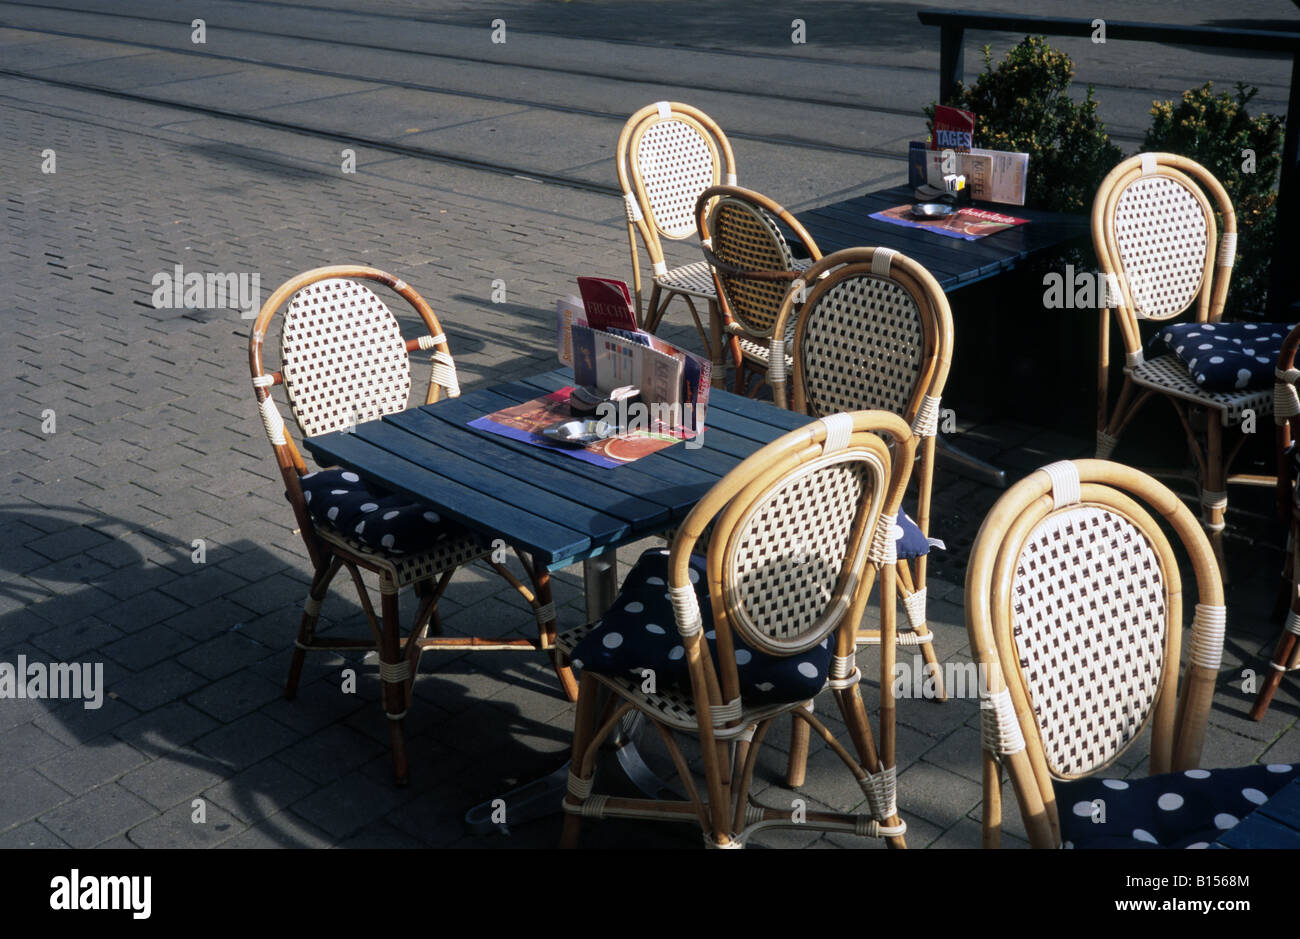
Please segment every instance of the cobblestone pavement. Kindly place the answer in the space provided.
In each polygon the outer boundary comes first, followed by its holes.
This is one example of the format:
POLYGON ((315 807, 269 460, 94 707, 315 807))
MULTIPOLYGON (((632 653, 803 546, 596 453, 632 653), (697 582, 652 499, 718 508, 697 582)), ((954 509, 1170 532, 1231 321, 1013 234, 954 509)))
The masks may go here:
MULTIPOLYGON (((408 724, 413 784, 393 787, 374 661, 363 662, 355 695, 339 690, 344 657, 309 659, 299 699, 287 703, 280 692, 310 571, 252 400, 245 369, 248 322, 236 308, 154 308, 154 275, 175 270, 258 273, 264 295, 293 273, 322 263, 363 262, 397 273, 431 301, 443 320, 466 389, 553 367, 553 303, 584 270, 625 276, 626 244, 618 201, 602 193, 557 187, 390 150, 358 148, 357 175, 339 173, 338 144, 270 122, 261 125, 0 74, 0 158, 8 169, 0 261, 7 340, 0 349, 0 388, 8 405, 0 442, 0 660, 102 662, 108 695, 98 710, 74 701, 0 700, 0 847, 549 846, 559 834, 555 817, 513 827, 509 835, 467 835, 460 818, 472 804, 553 770, 565 757, 573 713, 539 654, 425 655, 408 724), (506 281, 507 302, 491 302, 493 280, 506 281), (193 822, 196 798, 206 807, 205 823, 193 822), (58 171, 41 172, 50 150, 58 171)), ((1239 670, 1262 667, 1277 625, 1268 617, 1280 557, 1262 498, 1233 508, 1230 640, 1205 752, 1211 765, 1300 760, 1296 685, 1285 683, 1266 721, 1249 723, 1239 670)), ((977 707, 969 696, 945 703, 902 701, 899 708, 900 805, 913 847, 977 846, 980 795, 977 707)), ((942 658, 968 659, 960 592, 966 551, 997 492, 940 470, 934 528, 950 549, 936 557, 929 610, 942 658)), ((183 83, 158 62, 131 63, 121 48, 98 60, 96 43, 33 32, 0 28, 6 62, 45 69, 60 80, 117 81, 143 67, 180 97, 183 83)), ((527 636, 532 614, 492 575, 473 569, 456 576, 442 608, 447 630, 527 636)), ((961 423, 960 444, 1009 468, 1011 475, 1088 450, 1083 437, 1013 423, 961 423)), ((310 87, 266 82, 235 69, 213 94, 270 116, 297 106, 327 115, 320 101, 345 92, 316 77, 310 87)), ((826 749, 815 747, 802 796, 810 807, 856 808, 863 796, 826 749)), ((693 831, 610 822, 589 828, 586 845, 698 845, 693 831)), ((759 764, 756 795, 783 804, 784 726, 759 764)), ((758 839, 773 846, 859 846, 856 839, 793 830, 758 839)), ((573 569, 557 578, 562 623, 582 620, 581 576, 573 569)), ((608 177, 609 146, 583 147, 562 170, 608 177)), ((360 607, 339 591, 326 603, 323 626, 357 625, 360 607)), ((1145 772, 1144 745, 1121 758, 1119 773, 1145 772)), ((534 116, 514 130, 513 147, 547 126, 534 116)), ((1009 842, 1022 833, 1013 804, 1007 807, 1009 842)), ((374 109, 401 124, 399 101, 374 109)), ((418 331, 414 316, 400 317, 408 336, 418 331)))

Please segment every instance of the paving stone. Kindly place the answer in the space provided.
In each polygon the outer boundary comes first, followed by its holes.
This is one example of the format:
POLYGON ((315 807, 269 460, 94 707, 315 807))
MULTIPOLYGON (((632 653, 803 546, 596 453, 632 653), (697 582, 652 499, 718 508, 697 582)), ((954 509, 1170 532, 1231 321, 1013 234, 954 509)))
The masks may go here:
POLYGON ((57 836, 75 848, 85 848, 97 845, 125 831, 154 814, 153 809, 147 803, 115 783, 110 783, 93 790, 43 814, 38 821, 57 836))
POLYGON ((81 794, 113 780, 147 761, 147 757, 127 744, 106 735, 83 745, 66 749, 59 755, 40 764, 39 771, 71 794, 81 794))
POLYGON ((161 810, 169 808, 182 800, 188 800, 217 783, 223 776, 223 765, 189 749, 175 751, 130 772, 118 780, 118 784, 161 810))
POLYGON ((272 701, 282 699, 282 692, 279 686, 250 671, 241 671, 213 683, 188 697, 189 702, 224 723, 230 722, 272 701))
POLYGON ((37 822, 30 822, 0 833, 0 850, 37 848, 44 849, 69 848, 68 844, 37 822))
POLYGON ((31 768, 0 775, 0 831, 37 816, 68 800, 69 794, 31 768))
POLYGON ((204 796, 220 805, 236 817, 251 824, 259 823, 278 813, 286 806, 299 801, 319 786, 276 759, 267 759, 241 772, 234 774, 205 792, 204 796))
POLYGON ((218 845, 242 832, 247 826, 217 806, 209 804, 204 808, 201 823, 194 820, 197 809, 187 802, 179 805, 132 828, 127 835, 130 841, 142 848, 206 848, 218 845))

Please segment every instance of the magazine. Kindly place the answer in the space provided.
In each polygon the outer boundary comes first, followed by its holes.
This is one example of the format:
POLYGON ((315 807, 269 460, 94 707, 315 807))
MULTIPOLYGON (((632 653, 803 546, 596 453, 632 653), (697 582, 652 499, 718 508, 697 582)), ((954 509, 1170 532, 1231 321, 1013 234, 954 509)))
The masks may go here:
POLYGON ((986 210, 969 207, 961 208, 951 215, 942 218, 922 220, 913 218, 910 204, 873 213, 870 218, 900 225, 928 230, 936 233, 969 241, 974 241, 994 233, 1028 223, 1028 220, 986 210))
POLYGON ((577 280, 587 323, 594 329, 637 329, 636 315, 632 305, 630 290, 624 282, 605 278, 579 276, 577 280))
POLYGON ((570 330, 573 325, 588 326, 582 301, 577 297, 571 295, 557 302, 557 359, 566 366, 572 367, 574 363, 572 347, 572 339, 570 330))
MULTIPOLYGON (((957 164, 956 171, 965 176, 974 200, 1024 206, 1026 195, 1029 157, 1027 153, 988 150, 973 148, 968 152, 956 153, 957 164)), ((943 152, 925 148, 925 143, 915 142, 909 143, 909 185, 915 189, 924 183, 943 190, 943 152)))

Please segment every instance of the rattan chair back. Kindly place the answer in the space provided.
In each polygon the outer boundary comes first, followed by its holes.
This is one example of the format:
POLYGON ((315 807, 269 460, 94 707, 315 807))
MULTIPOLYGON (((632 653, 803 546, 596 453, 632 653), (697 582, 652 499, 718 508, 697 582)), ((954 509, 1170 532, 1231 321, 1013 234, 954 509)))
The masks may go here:
MULTIPOLYGON (((995 504, 976 537, 966 581, 967 626, 979 670, 985 753, 1008 767, 1032 840, 1038 847, 1061 840, 1051 780, 1087 776, 1113 763, 1149 725, 1152 730, 1150 765, 1153 774, 1197 766, 1223 644, 1224 611, 1222 583, 1210 543, 1194 515, 1169 489, 1139 470, 1102 460, 1077 460, 1048 465, 1018 483, 995 504), (1182 585, 1175 551, 1151 510, 1170 525, 1190 560, 1198 597, 1190 636, 1184 642, 1182 585), (1185 645, 1188 663, 1179 689, 1179 670, 1185 645)), ((986 837, 1001 819, 988 816, 1000 777, 985 772, 986 837)))
POLYGON ((417 349, 432 350, 432 373, 425 404, 435 402, 444 394, 459 395, 455 368, 439 320, 427 302, 405 282, 381 270, 360 266, 342 265, 317 268, 298 275, 281 285, 263 304, 250 332, 249 353, 253 389, 264 424, 305 537, 311 527, 298 479, 308 469, 293 439, 285 433, 285 425, 270 389, 283 383, 292 414, 302 436, 311 436, 338 430, 406 408, 411 390, 409 352, 417 349), (404 341, 394 314, 364 281, 385 285, 406 301, 421 318, 429 334, 404 341), (285 310, 281 329, 280 370, 268 372, 263 363, 263 348, 273 319, 282 306, 285 310))
POLYGON ((1195 305, 1195 317, 1198 322, 1217 322, 1222 315, 1236 250, 1236 216, 1230 199, 1220 182, 1205 168, 1188 158, 1168 153, 1140 153, 1121 162, 1103 179, 1092 207, 1092 239, 1107 287, 1104 304, 1114 311, 1129 358, 1141 349, 1138 319, 1170 320, 1195 305), (1222 236, 1218 235, 1217 215, 1222 225, 1222 236))
POLYGON ((710 264, 725 317, 751 338, 770 338, 791 283, 800 276, 790 247, 777 224, 778 219, 798 237, 814 262, 822 258, 811 237, 797 220, 778 204, 761 194, 733 186, 716 186, 703 191, 696 204, 696 218, 705 255, 710 264))
POLYGON ((683 637, 698 636, 700 619, 690 579, 689 559, 700 538, 708 531, 707 574, 719 662, 716 672, 697 654, 690 659, 693 687, 709 694, 711 707, 740 698, 733 635, 768 655, 789 656, 808 650, 839 629, 836 647, 850 657, 865 595, 862 589, 867 564, 894 563, 890 518, 899 508, 916 445, 904 421, 880 410, 826 416, 767 445, 721 479, 689 515, 673 541, 670 560, 669 591, 683 637), (882 435, 888 436, 899 449, 893 459, 882 435))
MULTIPOLYGON (((815 416, 844 411, 878 409, 898 414, 916 428, 919 418, 928 425, 937 421, 937 409, 950 366, 953 341, 952 317, 946 296, 932 275, 917 262, 891 249, 866 247, 841 250, 821 260, 794 282, 783 302, 775 332, 784 335, 789 322, 797 316, 792 373, 789 382, 792 409, 815 416)), ((780 405, 784 405, 787 390, 769 365, 769 381, 780 405)))
POLYGON ((629 240, 639 304, 640 274, 637 240, 639 236, 657 276, 667 272, 661 239, 680 240, 696 235, 694 208, 700 192, 719 183, 736 184, 735 158, 730 144, 720 127, 703 111, 681 102, 660 101, 639 109, 627 120, 618 139, 616 161, 619 183, 625 203, 629 240))

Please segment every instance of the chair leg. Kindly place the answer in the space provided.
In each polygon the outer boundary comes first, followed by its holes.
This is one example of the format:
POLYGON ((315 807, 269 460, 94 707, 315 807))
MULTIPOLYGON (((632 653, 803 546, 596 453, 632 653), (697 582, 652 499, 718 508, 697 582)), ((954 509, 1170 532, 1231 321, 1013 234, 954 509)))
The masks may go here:
POLYGON ((298 636, 293 653, 284 692, 286 699, 292 700, 296 697, 307 648, 311 645, 318 620, 321 606, 331 581, 341 566, 341 561, 336 557, 331 556, 315 574, 305 603, 298 636))
POLYGON ((671 300, 672 294, 670 294, 660 303, 662 287, 656 282, 653 287, 647 304, 645 322, 642 329, 649 333, 655 333, 661 321, 668 304, 671 300))
MULTIPOLYGON (((786 777, 787 786, 793 789, 803 786, 806 778, 806 767, 810 741, 811 727, 804 721, 792 716, 790 753, 788 759, 786 777)), ((810 712, 813 710, 813 701, 809 700, 802 706, 810 712)))
POLYGON ((1226 481, 1222 443, 1223 427, 1215 412, 1207 414, 1206 474, 1201 494, 1202 520, 1218 563, 1223 583, 1227 584, 1229 579, 1223 551, 1222 534, 1225 527, 1225 515, 1227 504, 1226 481))
MULTIPOLYGON (((578 686, 572 751, 570 765, 570 780, 576 777, 582 781, 577 786, 590 789, 591 777, 581 778, 580 772, 596 727, 596 714, 597 686, 596 679, 583 672, 578 686)), ((581 815, 566 813, 559 847, 566 849, 576 848, 581 826, 581 815)), ((572 781, 570 789, 565 798, 566 805, 581 806, 587 798, 574 793, 572 781)))
POLYGON ((556 647, 558 617, 553 601, 549 572, 535 562, 531 567, 531 578, 534 583, 537 603, 536 612, 539 628, 539 641, 542 647, 548 649, 552 664, 566 699, 571 702, 578 700, 579 684, 566 660, 556 647))
MULTIPOLYGON (((1289 611, 1267 671, 1263 677, 1250 713, 1251 720, 1262 720, 1286 671, 1296 666, 1300 657, 1300 647, 1296 630, 1300 630, 1300 587, 1293 579, 1286 584, 1289 597, 1289 611)), ((1293 551, 1289 553, 1287 567, 1292 570, 1296 568, 1294 553, 1296 545, 1292 544, 1293 551)))
POLYGON ((925 605, 925 595, 915 590, 909 562, 903 558, 897 561, 897 570, 900 583, 900 591, 911 632, 918 637, 917 644, 920 648, 926 668, 935 688, 934 701, 945 702, 947 698, 942 675, 942 670, 933 646, 934 634, 926 622, 925 605))
POLYGON ((381 622, 380 667, 384 709, 389 722, 395 784, 403 786, 409 782, 409 775, 404 724, 407 707, 408 676, 410 668, 401 648, 399 605, 397 585, 389 581, 387 576, 381 576, 381 622))
MULTIPOLYGON (((858 685, 854 684, 846 690, 834 692, 836 699, 863 769, 870 774, 878 773, 883 765, 871 731, 869 721, 858 685)), ((901 835, 887 838, 888 847, 899 849, 906 848, 905 837, 901 835)), ((900 820, 896 813, 884 821, 889 824, 898 824, 900 820)), ((805 722, 796 718, 800 724, 805 722)))

